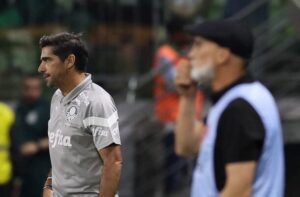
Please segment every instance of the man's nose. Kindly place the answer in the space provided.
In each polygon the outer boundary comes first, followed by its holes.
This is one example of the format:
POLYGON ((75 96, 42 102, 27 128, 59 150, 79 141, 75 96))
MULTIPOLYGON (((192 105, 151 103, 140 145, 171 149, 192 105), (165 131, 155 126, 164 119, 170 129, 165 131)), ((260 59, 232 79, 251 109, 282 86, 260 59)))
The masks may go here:
POLYGON ((38 68, 38 72, 43 73, 44 71, 44 67, 43 63, 41 63, 38 68))

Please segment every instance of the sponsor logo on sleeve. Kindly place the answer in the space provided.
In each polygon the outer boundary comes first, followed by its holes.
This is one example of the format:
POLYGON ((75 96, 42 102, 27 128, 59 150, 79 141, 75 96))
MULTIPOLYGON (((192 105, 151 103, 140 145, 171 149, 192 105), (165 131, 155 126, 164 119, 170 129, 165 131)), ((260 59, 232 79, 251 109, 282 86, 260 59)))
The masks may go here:
POLYGON ((108 135, 108 130, 103 128, 103 127, 96 126, 98 127, 94 127, 92 128, 93 136, 102 136, 107 137, 108 135))

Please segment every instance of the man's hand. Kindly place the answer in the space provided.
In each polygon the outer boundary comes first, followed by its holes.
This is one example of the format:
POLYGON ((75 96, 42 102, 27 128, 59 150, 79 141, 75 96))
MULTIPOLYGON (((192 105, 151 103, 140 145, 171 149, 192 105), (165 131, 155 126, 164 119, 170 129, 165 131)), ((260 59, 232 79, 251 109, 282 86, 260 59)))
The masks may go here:
POLYGON ((178 116, 176 124, 175 139, 175 150, 178 155, 185 156, 193 155, 198 153, 200 145, 203 135, 203 124, 196 120, 196 116, 195 103, 197 88, 197 83, 194 82, 191 77, 191 65, 187 62, 180 64, 177 68, 177 74, 175 82, 180 95, 180 99, 178 116))
POLYGON ((197 83, 195 83, 192 79, 190 74, 191 72, 191 65, 187 62, 185 62, 177 66, 177 73, 175 81, 179 94, 183 96, 194 96, 196 95, 197 87, 197 83))
POLYGON ((38 142, 38 147, 42 150, 48 150, 49 146, 49 141, 47 137, 46 138, 40 139, 38 142))
POLYGON ((20 147, 20 151, 23 156, 30 156, 36 154, 38 152, 39 148, 38 144, 34 142, 28 142, 24 144, 20 147))
POLYGON ((50 170, 50 171, 44 185, 43 192, 43 197, 51 197, 53 196, 52 185, 52 170, 50 170))
POLYGON ((43 197, 53 197, 53 191, 50 189, 47 188, 43 189, 43 197))

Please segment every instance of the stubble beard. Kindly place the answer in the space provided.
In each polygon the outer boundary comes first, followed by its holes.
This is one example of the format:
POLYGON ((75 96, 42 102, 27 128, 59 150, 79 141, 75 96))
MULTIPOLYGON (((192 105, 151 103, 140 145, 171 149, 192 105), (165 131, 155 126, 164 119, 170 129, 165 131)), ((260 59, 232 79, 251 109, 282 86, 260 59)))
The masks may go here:
POLYGON ((212 64, 210 60, 208 63, 201 65, 192 65, 191 73, 191 77, 193 81, 194 81, 200 85, 210 86, 211 83, 214 76, 214 72, 212 64))
POLYGON ((47 81, 46 79, 46 83, 47 87, 53 87, 58 88, 57 82, 57 78, 52 76, 51 75, 48 79, 47 81))

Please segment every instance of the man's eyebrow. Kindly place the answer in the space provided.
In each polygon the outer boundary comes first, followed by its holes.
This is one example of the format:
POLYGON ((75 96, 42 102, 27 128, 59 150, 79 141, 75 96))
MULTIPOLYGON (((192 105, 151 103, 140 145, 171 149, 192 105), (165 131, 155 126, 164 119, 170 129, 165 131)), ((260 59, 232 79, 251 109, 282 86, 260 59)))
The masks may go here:
POLYGON ((41 57, 41 60, 45 61, 51 58, 49 57, 41 57))

